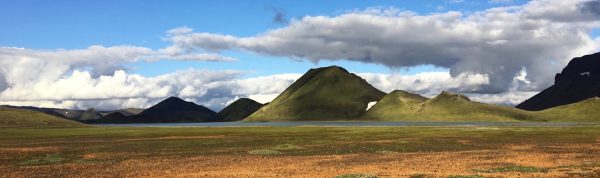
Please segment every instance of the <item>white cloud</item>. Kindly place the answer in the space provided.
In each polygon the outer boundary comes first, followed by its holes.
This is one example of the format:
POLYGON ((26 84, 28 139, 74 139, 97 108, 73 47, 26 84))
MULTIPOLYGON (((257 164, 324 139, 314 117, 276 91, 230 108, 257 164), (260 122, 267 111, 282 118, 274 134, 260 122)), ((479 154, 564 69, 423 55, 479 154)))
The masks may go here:
POLYGON ((466 93, 465 95, 474 101, 486 103, 497 104, 503 105, 514 106, 533 96, 534 95, 538 93, 536 92, 527 92, 511 91, 507 91, 509 92, 505 92, 497 94, 493 94, 471 93, 466 93))
MULTIPOLYGON (((122 70, 117 70, 113 74, 94 77, 90 72, 76 70, 71 74, 52 81, 40 81, 29 87, 10 87, 0 93, 0 103, 12 105, 30 105, 34 106, 85 109, 91 107, 103 110, 108 110, 133 107, 140 108, 148 107, 169 96, 175 96, 207 106, 213 109, 218 110, 233 100, 242 97, 249 97, 265 101, 261 96, 278 94, 290 85, 295 79, 299 78, 300 74, 283 74, 243 79, 239 77, 246 72, 230 70, 221 70, 217 71, 189 69, 153 77, 146 77, 136 74, 129 74, 122 70)), ((269 102, 273 98, 267 98, 269 102)))
POLYGON ((359 73, 358 75, 362 77, 375 87, 387 93, 388 93, 394 90, 403 90, 424 95, 430 97, 434 96, 445 90, 457 92, 469 92, 476 91, 481 87, 489 83, 489 80, 487 76, 479 74, 462 74, 453 78, 448 72, 425 72, 412 75, 389 74, 373 73, 359 73))
MULTIPOLYGON (((188 69, 153 77, 146 77, 136 74, 130 74, 122 70, 117 70, 112 74, 95 77, 88 71, 75 70, 71 74, 55 80, 37 82, 31 87, 10 87, 0 93, 0 104, 41 106, 78 109, 95 108, 102 110, 110 110, 122 108, 146 108, 169 96, 175 96, 204 105, 217 111, 238 98, 248 97, 262 103, 270 102, 296 80, 302 74, 284 74, 247 78, 241 77, 247 72, 231 70, 206 70, 188 69)), ((462 92, 472 91, 488 83, 487 76, 479 74, 465 74, 452 78, 448 72, 427 72, 411 75, 372 73, 358 73, 375 87, 383 91, 388 92, 398 89, 419 93, 431 97, 443 90, 462 92)), ((497 98, 490 98, 490 100, 497 100, 497 98)))
POLYGON ((176 48, 188 50, 197 49, 216 51, 231 49, 238 49, 266 55, 287 57, 316 62, 322 60, 349 60, 380 64, 395 68, 406 67, 429 64, 450 69, 451 75, 455 77, 464 73, 483 74, 489 77, 489 85, 480 87, 479 92, 492 93, 507 92, 514 76, 525 67, 528 72, 529 89, 538 91, 552 84, 553 77, 571 58, 599 51, 600 44, 589 35, 590 30, 600 27, 600 13, 595 13, 597 8, 591 1, 533 0, 524 5, 494 8, 467 14, 454 11, 424 15, 393 9, 382 9, 370 8, 362 12, 354 11, 335 16, 307 16, 300 19, 293 20, 285 27, 266 31, 255 36, 241 37, 220 34, 187 32, 173 35, 169 38, 176 48))

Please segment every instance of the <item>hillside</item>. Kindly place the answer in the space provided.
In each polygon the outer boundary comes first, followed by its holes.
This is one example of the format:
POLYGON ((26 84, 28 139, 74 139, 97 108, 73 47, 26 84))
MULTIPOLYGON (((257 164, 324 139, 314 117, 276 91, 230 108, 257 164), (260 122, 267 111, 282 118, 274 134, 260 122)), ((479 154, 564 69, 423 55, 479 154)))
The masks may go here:
POLYGON ((0 110, 0 128, 35 128, 58 127, 86 127, 86 125, 81 123, 50 115, 41 112, 24 109, 18 109, 2 107, 0 110))
POLYGON ((219 117, 222 121, 237 121, 242 120, 249 116, 263 106, 263 104, 257 102, 251 99, 247 98, 240 98, 223 109, 218 113, 219 117))
POLYGON ((394 91, 387 95, 370 109, 367 112, 363 117, 367 119, 374 119, 390 121, 442 121, 446 122, 461 121, 513 121, 530 119, 528 112, 509 107, 474 102, 462 95, 448 92, 443 92, 434 98, 428 99, 419 95, 413 94, 403 91, 394 91))
POLYGON ((541 121, 548 121, 571 122, 596 122, 600 121, 600 98, 594 97, 583 101, 571 104, 555 107, 540 111, 534 113, 536 120, 541 121))
POLYGON ((295 120, 341 120, 356 119, 366 111, 367 103, 381 99, 385 94, 372 86, 363 79, 338 66, 311 69, 271 102, 260 109, 243 121, 272 121, 295 120))
POLYGON ((92 108, 85 110, 86 111, 80 110, 65 109, 53 108, 35 107, 31 106, 15 106, 3 105, 5 106, 0 106, 5 108, 22 109, 35 111, 44 113, 58 117, 64 118, 72 120, 81 121, 97 119, 101 117, 102 117, 102 112, 99 112, 92 108))
POLYGON ((595 53, 597 54, 588 55, 572 59, 566 67, 560 73, 556 74, 554 85, 553 85, 515 107, 526 110, 537 111, 559 106, 573 103, 600 96, 600 53, 595 53))
POLYGON ((217 113, 203 106, 197 105, 192 102, 188 102, 176 97, 170 97, 143 111, 140 114, 128 116, 120 112, 114 112, 96 120, 88 121, 91 123, 165 123, 188 122, 205 122, 218 121, 217 113))

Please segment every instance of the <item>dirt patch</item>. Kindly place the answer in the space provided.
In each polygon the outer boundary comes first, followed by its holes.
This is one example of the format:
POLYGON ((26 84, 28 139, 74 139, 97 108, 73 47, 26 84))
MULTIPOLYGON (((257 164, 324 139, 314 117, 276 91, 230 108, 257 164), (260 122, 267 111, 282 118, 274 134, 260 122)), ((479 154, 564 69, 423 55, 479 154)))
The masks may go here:
POLYGON ((531 149, 535 146, 537 145, 531 144, 516 144, 518 145, 510 144, 512 145, 508 145, 504 148, 508 148, 509 149, 518 151, 519 150, 527 150, 531 149))
MULTIPOLYGON (((199 156, 189 157, 158 157, 126 160, 115 164, 95 165, 81 165, 71 163, 38 167, 33 171, 26 167, 15 170, 5 170, 16 176, 40 175, 61 176, 95 177, 99 176, 138 177, 160 177, 164 176, 173 177, 332 177, 338 175, 354 173, 366 173, 376 175, 380 177, 406 177, 417 174, 424 174, 439 177, 446 177, 452 175, 481 175, 487 177, 553 177, 592 176, 600 171, 600 165, 591 165, 583 162, 600 162, 600 158, 592 156, 599 154, 595 152, 575 151, 571 150, 558 154, 550 154, 526 145, 518 146, 519 150, 505 149, 447 152, 398 153, 392 154, 382 154, 374 153, 335 155, 297 156, 282 155, 276 156, 244 155, 199 156), (507 165, 519 165, 540 168, 548 168, 548 172, 524 172, 512 171, 497 173, 478 172, 477 169, 486 170, 502 167, 507 165), (584 160, 577 159, 582 156, 590 159, 584 160)), ((99 155, 89 154, 83 157, 95 158, 99 155)))
POLYGON ((55 152, 61 149, 58 148, 60 147, 21 147, 17 148, 0 148, 0 152, 5 153, 26 153, 43 152, 55 152))
POLYGON ((212 136, 176 136, 160 137, 142 138, 123 139, 115 140, 116 141, 138 141, 155 140, 166 140, 185 139, 210 139, 221 138, 225 138, 225 136, 223 135, 216 135, 212 136))

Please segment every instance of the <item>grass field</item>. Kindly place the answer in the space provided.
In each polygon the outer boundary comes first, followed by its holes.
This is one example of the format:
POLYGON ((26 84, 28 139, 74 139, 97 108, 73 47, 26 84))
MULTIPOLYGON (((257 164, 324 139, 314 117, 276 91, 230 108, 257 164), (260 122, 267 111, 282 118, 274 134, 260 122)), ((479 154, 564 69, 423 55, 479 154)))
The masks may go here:
POLYGON ((0 172, 3 177, 70 177, 177 176, 182 177, 197 176, 220 177, 236 176, 267 177, 311 176, 324 177, 392 177, 439 177, 540 176, 545 177, 568 176, 600 176, 600 128, 596 126, 579 127, 242 127, 204 128, 200 127, 178 128, 90 127, 86 128, 0 129, 0 172))

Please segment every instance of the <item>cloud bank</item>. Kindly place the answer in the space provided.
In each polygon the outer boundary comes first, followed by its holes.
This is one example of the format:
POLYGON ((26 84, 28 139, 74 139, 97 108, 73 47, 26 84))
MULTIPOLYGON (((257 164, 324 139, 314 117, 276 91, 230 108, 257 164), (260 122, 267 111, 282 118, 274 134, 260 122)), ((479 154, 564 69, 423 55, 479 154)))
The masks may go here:
POLYGON ((589 34, 591 30, 600 27, 599 1, 589 1, 533 0, 522 6, 500 7, 467 14, 454 11, 425 15, 390 8, 386 9, 373 8, 362 11, 355 11, 335 16, 309 16, 292 20, 288 26, 267 31, 256 36, 240 37, 228 35, 188 31, 172 36, 169 40, 174 44, 173 48, 188 50, 193 49, 203 49, 217 52, 223 50, 235 49, 273 56, 280 56, 316 62, 323 60, 348 60, 379 64, 394 68, 408 67, 429 64, 450 69, 451 76, 455 77, 465 73, 474 73, 488 75, 491 82, 477 91, 487 93, 499 93, 508 91, 514 77, 524 69, 530 82, 526 88, 531 91, 538 91, 550 85, 554 76, 571 58, 598 51, 600 44, 598 39, 593 39, 589 34))

